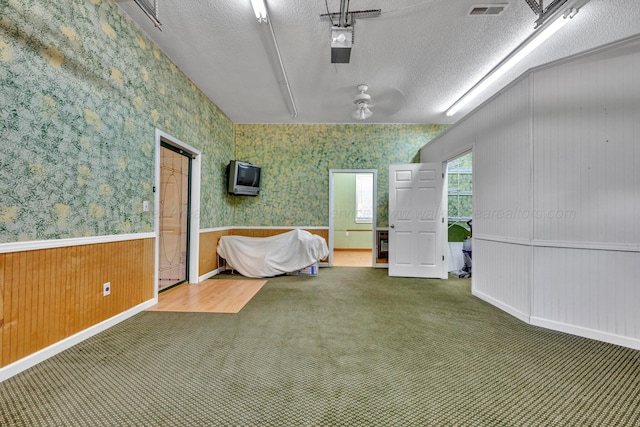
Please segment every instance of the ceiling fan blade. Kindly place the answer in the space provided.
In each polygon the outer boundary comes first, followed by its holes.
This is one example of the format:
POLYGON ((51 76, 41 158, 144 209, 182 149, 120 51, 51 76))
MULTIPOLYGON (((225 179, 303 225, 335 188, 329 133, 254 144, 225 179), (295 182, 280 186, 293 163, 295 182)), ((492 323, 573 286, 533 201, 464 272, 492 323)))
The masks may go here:
POLYGON ((379 94, 372 94, 373 101, 370 105, 371 108, 375 108, 377 112, 389 116, 398 112, 404 106, 406 99, 406 95, 402 90, 395 88, 389 89, 379 94))

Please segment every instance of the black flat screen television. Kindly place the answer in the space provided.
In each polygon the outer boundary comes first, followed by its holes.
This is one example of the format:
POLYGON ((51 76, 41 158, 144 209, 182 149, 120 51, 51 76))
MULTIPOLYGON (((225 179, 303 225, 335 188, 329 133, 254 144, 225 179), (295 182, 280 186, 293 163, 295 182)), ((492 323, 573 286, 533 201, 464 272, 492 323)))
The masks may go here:
POLYGON ((226 171, 227 181, 227 191, 229 194, 236 195, 257 196, 260 190, 261 172, 261 168, 262 167, 245 162, 233 160, 227 165, 226 171))

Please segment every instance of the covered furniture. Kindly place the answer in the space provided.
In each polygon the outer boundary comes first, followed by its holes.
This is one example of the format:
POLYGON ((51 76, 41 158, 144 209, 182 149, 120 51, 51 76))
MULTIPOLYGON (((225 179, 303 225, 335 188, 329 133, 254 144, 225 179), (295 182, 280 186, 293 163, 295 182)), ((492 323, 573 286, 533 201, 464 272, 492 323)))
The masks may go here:
POLYGON ((218 244, 217 251, 218 255, 227 261, 227 265, 247 277, 271 277, 296 271, 304 268, 328 256, 329 251, 325 239, 304 230, 297 229, 281 234, 268 237, 222 236, 218 244))

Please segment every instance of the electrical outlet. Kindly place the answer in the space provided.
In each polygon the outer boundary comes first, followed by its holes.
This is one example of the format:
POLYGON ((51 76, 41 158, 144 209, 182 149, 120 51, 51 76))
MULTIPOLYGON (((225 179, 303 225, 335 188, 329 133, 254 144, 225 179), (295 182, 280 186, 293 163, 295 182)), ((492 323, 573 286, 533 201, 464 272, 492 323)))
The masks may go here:
POLYGON ((107 296, 110 295, 111 290, 111 286, 110 282, 108 282, 103 284, 103 296, 107 296))
POLYGON ((149 202, 147 201, 143 201, 143 211, 145 212, 149 211, 149 202))
POLYGON ((348 237, 349 236, 349 232, 347 231, 345 231, 345 236, 348 237))

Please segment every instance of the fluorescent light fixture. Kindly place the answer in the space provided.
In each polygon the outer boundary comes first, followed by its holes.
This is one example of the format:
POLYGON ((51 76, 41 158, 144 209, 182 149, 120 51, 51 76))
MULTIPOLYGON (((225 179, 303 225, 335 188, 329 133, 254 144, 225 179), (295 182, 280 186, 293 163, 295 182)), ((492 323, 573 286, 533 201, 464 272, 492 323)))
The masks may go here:
POLYGON ((251 0, 251 3, 259 23, 267 23, 277 58, 279 67, 279 76, 277 76, 278 82, 279 82, 291 117, 293 118, 297 118, 298 113, 293 96, 280 51, 272 24, 268 17, 267 7, 264 0, 251 0))
POLYGON ((255 15, 259 22, 266 22, 268 18, 268 15, 266 7, 264 0, 251 0, 251 2, 255 15))
POLYGON ((158 0, 134 0, 135 2, 141 9, 151 20, 158 29, 161 30, 161 24, 158 17, 158 0))
POLYGON ((577 13, 577 9, 571 9, 563 14, 559 14, 555 20, 545 27, 537 31, 522 44, 495 68, 484 77, 470 90, 451 106, 446 112, 446 116, 452 116, 473 99, 523 59, 566 24, 577 13))

